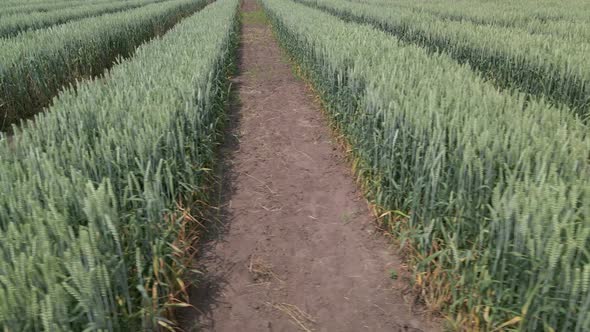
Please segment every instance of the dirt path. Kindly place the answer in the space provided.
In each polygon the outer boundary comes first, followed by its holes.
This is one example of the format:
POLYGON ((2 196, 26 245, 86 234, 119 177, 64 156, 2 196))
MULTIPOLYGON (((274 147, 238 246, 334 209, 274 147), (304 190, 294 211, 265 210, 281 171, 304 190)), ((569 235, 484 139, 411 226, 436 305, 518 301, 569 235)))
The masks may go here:
POLYGON ((239 100, 232 113, 232 136, 223 151, 227 164, 223 177, 224 184, 221 234, 208 244, 199 260, 199 268, 206 277, 191 294, 199 311, 183 319, 184 330, 232 331, 438 331, 423 316, 413 313, 402 292, 406 282, 391 279, 391 271, 402 272, 399 259, 393 255, 385 239, 376 233, 366 204, 352 179, 347 163, 331 140, 331 133, 318 105, 304 83, 293 75, 260 11, 254 0, 245 0, 242 8, 245 14, 240 53, 239 74, 234 80, 239 100))

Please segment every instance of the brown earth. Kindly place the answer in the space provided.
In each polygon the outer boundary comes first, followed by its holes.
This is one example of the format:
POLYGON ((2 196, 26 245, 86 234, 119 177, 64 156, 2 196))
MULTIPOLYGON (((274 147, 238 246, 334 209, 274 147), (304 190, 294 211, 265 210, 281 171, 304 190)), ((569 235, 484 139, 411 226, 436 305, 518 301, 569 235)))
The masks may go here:
POLYGON ((332 140, 331 131, 312 93, 301 80, 296 78, 280 49, 255 0, 246 0, 241 7, 245 14, 239 54, 239 73, 233 82, 238 97, 230 113, 230 132, 222 152, 224 163, 220 218, 214 237, 206 245, 196 267, 204 274, 196 284, 200 287, 191 291, 191 299, 196 309, 184 311, 180 320, 183 330, 191 331, 439 331, 439 327, 420 313, 404 279, 407 273, 387 240, 377 230, 366 203, 354 182, 344 155, 332 140), (392 277, 392 271, 400 276, 396 281, 392 277))

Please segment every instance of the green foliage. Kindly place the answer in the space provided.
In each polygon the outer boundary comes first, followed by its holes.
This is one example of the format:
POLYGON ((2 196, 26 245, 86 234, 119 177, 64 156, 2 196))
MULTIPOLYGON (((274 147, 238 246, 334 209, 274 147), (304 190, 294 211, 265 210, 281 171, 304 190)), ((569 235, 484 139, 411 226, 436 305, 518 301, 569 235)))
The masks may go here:
POLYGON ((590 331, 590 176, 590 140, 588 128, 566 108, 554 107, 543 101, 530 99, 517 92, 499 91, 467 67, 461 65, 444 53, 433 53, 417 46, 404 44, 391 35, 364 25, 349 23, 317 10, 285 0, 264 0, 263 4, 281 42, 308 75, 326 103, 333 121, 347 138, 358 161, 357 171, 366 181, 370 198, 384 209, 403 211, 409 217, 388 225, 424 259, 414 268, 422 275, 432 275, 434 268, 449 287, 449 297, 446 309, 451 313, 468 312, 475 316, 481 330, 510 325, 526 332, 552 328, 556 331, 590 331))
POLYGON ((143 6, 151 3, 165 1, 163 0, 130 0, 128 1, 118 1, 105 3, 91 4, 47 12, 42 12, 22 13, 11 15, 3 15, 0 24, 0 38, 12 37, 23 31, 38 29, 60 24, 70 21, 82 19, 88 17, 127 10, 143 6))
POLYGON ((244 12, 242 14, 242 19, 244 23, 255 24, 267 24, 267 19, 263 11, 261 10, 256 10, 258 11, 254 11, 244 12))
POLYGON ((176 274, 178 248, 173 244, 183 223, 175 217, 176 204, 194 199, 205 200, 209 175, 205 170, 212 164, 228 88, 227 69, 231 66, 236 42, 238 1, 220 0, 179 24, 162 38, 139 47, 133 58, 119 63, 103 79, 82 83, 62 93, 48 112, 37 116, 34 123, 16 131, 10 142, 5 138, 0 141, 0 280, 0 331, 132 331, 155 330, 175 281, 166 277, 176 274))
POLYGON ((201 8, 206 4, 206 0, 172 0, 167 2, 153 4, 123 12, 90 18, 45 29, 23 33, 16 38, 0 39, 0 130, 5 129, 10 125, 35 114, 50 103, 51 99, 65 86, 81 79, 102 74, 105 69, 110 67, 117 58, 128 56, 142 43, 166 31, 182 18, 201 8))
POLYGON ((405 42, 417 44, 428 49, 433 53, 444 52, 461 63, 466 64, 481 72, 485 78, 493 81, 501 87, 509 89, 515 88, 534 96, 546 98, 557 104, 564 104, 585 121, 590 120, 590 64, 587 60, 590 49, 590 41, 565 40, 562 36, 546 34, 531 34, 527 31, 511 28, 477 24, 466 21, 456 21, 446 20, 425 12, 389 6, 370 6, 335 0, 301 0, 301 2, 316 6, 346 19, 362 23, 369 23, 394 35, 405 42))
POLYGON ((397 280, 399 276, 398 272, 396 270, 392 269, 389 272, 390 278, 393 280, 397 280))
POLYGON ((26 1, 26 2, 15 0, 17 1, 0 0, 0 4, 2 7, 2 11, 0 11, 0 17, 8 16, 16 14, 22 14, 40 12, 47 12, 80 6, 92 4, 107 3, 122 0, 57 0, 48 2, 46 1, 26 1))
POLYGON ((443 19, 460 22, 466 21, 481 25, 489 25, 513 28, 534 34, 547 35, 553 35, 574 41, 586 43, 590 42, 590 23, 587 19, 590 15, 590 3, 582 0, 564 0, 507 1, 501 0, 484 1, 470 0, 415 1, 401 0, 361 0, 353 1, 378 6, 388 6, 392 8, 400 8, 431 14, 443 19))

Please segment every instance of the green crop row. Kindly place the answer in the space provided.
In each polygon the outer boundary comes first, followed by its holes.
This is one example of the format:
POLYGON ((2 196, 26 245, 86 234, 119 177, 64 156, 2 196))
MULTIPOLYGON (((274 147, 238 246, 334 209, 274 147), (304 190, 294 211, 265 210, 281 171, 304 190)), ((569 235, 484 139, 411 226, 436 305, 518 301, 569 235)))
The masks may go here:
POLYGON ((24 3, 21 1, 16 5, 11 6, 6 4, 6 1, 0 1, 0 5, 4 8, 0 12, 0 17, 17 14, 22 14, 40 12, 46 12, 68 8, 72 8, 84 5, 113 2, 118 2, 122 0, 74 0, 66 1, 46 1, 38 3, 32 2, 28 2, 24 3))
POLYGON ((586 122, 590 116, 590 64, 587 60, 587 56, 590 52, 590 43, 571 42, 555 36, 545 35, 532 35, 525 31, 515 29, 475 24, 467 21, 459 22, 443 20, 433 15, 391 6, 371 6, 334 0, 301 0, 303 3, 326 10, 345 19, 361 23, 369 23, 394 35, 405 42, 415 43, 434 52, 443 51, 461 63, 469 64, 473 68, 481 72, 484 78, 492 80, 501 87, 510 89, 515 88, 534 96, 546 98, 557 104, 563 104, 569 107, 586 122))
POLYGON ((219 0, 182 22, 162 38, 141 46, 133 57, 118 64, 102 79, 81 83, 61 94, 48 113, 37 115, 34 124, 18 129, 10 141, 5 138, 0 140, 0 299, 0 331, 147 331, 170 325, 163 315, 166 309, 177 304, 169 297, 184 286, 179 279, 186 268, 179 259, 186 252, 177 236, 196 227, 187 216, 191 202, 205 200, 211 176, 207 170, 212 166, 229 85, 227 76, 236 49, 238 1, 234 0, 219 0))
POLYGON ((440 1, 434 0, 423 0, 412 2, 405 0, 347 0, 351 2, 379 5, 396 6, 401 5, 407 7, 436 12, 452 18, 462 16, 467 20, 482 24, 491 24, 509 27, 521 27, 535 21, 541 21, 546 23, 562 21, 588 22, 588 14, 590 14, 590 3, 582 0, 526 0, 522 1, 488 0, 484 1, 460 0, 454 1, 444 0, 440 1))
POLYGON ((39 29, 89 17, 118 12, 143 6, 152 3, 166 1, 164 0, 131 0, 127 1, 121 1, 95 4, 91 4, 47 12, 38 12, 3 16, 0 22, 0 38, 12 37, 24 31, 39 29))
POLYGON ((166 31, 184 17, 193 13, 204 6, 207 0, 173 0, 161 3, 153 4, 123 12, 85 19, 42 30, 23 33, 18 38, 0 39, 0 130, 7 130, 10 125, 41 111, 64 86, 84 78, 100 75, 113 64, 117 57, 124 57, 130 55, 142 43, 166 31))
POLYGON ((393 8, 401 7, 419 12, 425 12, 446 20, 459 21, 467 21, 477 24, 481 24, 515 28, 534 34, 549 35, 567 39, 573 42, 590 42, 590 23, 587 19, 590 15, 590 5, 586 2, 574 0, 565 3, 552 1, 541 3, 537 1, 502 2, 493 2, 479 3, 471 1, 441 1, 431 2, 427 1, 413 2, 405 0, 383 1, 377 1, 367 0, 366 4, 373 4, 379 6, 389 6, 393 8))
MULTIPOLYGON (((13 8, 27 6, 33 5, 46 4, 52 3, 55 1, 53 0, 28 0, 25 2, 18 0, 0 0, 0 5, 2 5, 4 9, 5 8, 13 8)), ((66 2, 75 3, 79 1, 80 0, 63 0, 59 2, 66 2)))
POLYGON ((471 330, 516 329, 527 331, 590 331, 590 196, 590 140, 588 128, 566 109, 556 108, 542 101, 528 100, 524 94, 507 91, 501 92, 466 66, 460 65, 444 53, 431 53, 418 46, 405 44, 389 34, 362 24, 349 23, 310 7, 286 0, 264 0, 263 4, 283 45, 301 67, 322 97, 333 122, 346 138, 355 157, 355 170, 364 181, 370 199, 385 210, 385 224, 415 256, 416 283, 425 291, 428 304, 448 311, 458 323, 457 329, 471 330))

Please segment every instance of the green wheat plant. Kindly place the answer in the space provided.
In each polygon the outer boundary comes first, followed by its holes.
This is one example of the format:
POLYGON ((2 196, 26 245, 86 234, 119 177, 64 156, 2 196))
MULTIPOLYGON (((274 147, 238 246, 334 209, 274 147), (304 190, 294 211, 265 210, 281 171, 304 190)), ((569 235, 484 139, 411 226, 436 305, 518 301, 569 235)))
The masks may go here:
POLYGON ((453 21, 466 21, 481 25, 487 25, 513 28, 534 34, 553 35, 573 41, 590 42, 590 23, 587 19, 590 15, 590 4, 584 1, 576 0, 557 1, 551 0, 508 2, 503 0, 481 1, 460 0, 456 1, 421 1, 393 0, 389 1, 375 0, 352 1, 377 6, 386 6, 393 8, 413 9, 413 11, 431 14, 443 19, 453 21))
POLYGON ((119 1, 78 6, 47 12, 36 12, 21 14, 7 15, 3 15, 0 24, 0 38, 13 37, 24 31, 40 29, 84 18, 122 11, 139 7, 152 3, 163 1, 164 0, 132 0, 130 1, 119 1))
POLYGON ((22 14, 42 12, 50 12, 55 10, 59 10, 67 8, 72 8, 85 5, 114 2, 120 0, 63 0, 47 2, 43 1, 38 2, 30 1, 25 2, 19 1, 15 2, 3 0, 5 1, 0 1, 4 9, 0 12, 0 17, 8 16, 16 14, 22 14))
POLYGON ((433 53, 415 45, 407 44, 380 30, 343 20, 313 8, 287 0, 264 0, 263 4, 282 44, 299 64, 323 99, 334 125, 346 137, 355 158, 355 169, 364 181, 368 197, 385 211, 402 211, 407 217, 385 220, 389 229, 398 235, 415 256, 414 266, 418 285, 423 287, 433 304, 453 317, 467 330, 517 329, 524 331, 585 331, 590 329, 590 188, 590 140, 588 127, 567 108, 552 105, 540 99, 531 99, 519 92, 500 91, 467 66, 461 65, 446 53, 433 53))
POLYGON ((590 51, 590 41, 568 40, 559 35, 535 34, 519 29, 497 26, 476 24, 465 20, 459 21, 447 20, 426 12, 392 6, 372 6, 344 1, 330 0, 299 0, 303 3, 325 10, 342 18, 360 23, 367 23, 390 33, 406 43, 416 44, 434 53, 444 52, 457 61, 470 66, 480 72, 482 76, 504 89, 516 89, 538 98, 544 98, 558 105, 565 105, 584 122, 588 122, 590 118, 590 66, 587 58, 590 51))
POLYGON ((29 118, 50 104, 51 100, 61 90, 81 79, 100 75, 114 63, 117 58, 129 56, 140 44, 149 40, 169 29, 182 18, 195 12, 206 4, 205 0, 173 0, 164 2, 151 4, 122 12, 93 17, 48 28, 24 33, 15 38, 0 39, 0 117, 5 119, 3 131, 23 119, 29 118))
POLYGON ((138 331, 169 327, 171 323, 163 316, 171 304, 169 296, 179 286, 175 278, 181 269, 177 256, 184 249, 175 242, 184 224, 175 213, 180 203, 206 199, 211 175, 206 170, 213 165, 215 147, 219 140, 228 86, 227 71, 232 66, 238 23, 236 0, 219 0, 182 22, 161 38, 141 46, 132 58, 119 62, 104 78, 80 83, 60 94, 48 112, 36 116, 34 122, 16 130, 11 140, 0 139, 0 297, 0 331, 138 331))

